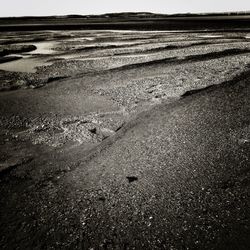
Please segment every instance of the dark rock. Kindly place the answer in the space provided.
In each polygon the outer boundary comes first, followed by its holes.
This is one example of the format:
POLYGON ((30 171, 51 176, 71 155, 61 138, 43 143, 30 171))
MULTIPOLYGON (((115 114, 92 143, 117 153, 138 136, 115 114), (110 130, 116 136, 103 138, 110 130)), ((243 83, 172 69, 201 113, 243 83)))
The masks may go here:
POLYGON ((128 179, 129 183, 133 182, 138 180, 138 177, 132 176, 127 176, 129 177, 125 177, 128 179))

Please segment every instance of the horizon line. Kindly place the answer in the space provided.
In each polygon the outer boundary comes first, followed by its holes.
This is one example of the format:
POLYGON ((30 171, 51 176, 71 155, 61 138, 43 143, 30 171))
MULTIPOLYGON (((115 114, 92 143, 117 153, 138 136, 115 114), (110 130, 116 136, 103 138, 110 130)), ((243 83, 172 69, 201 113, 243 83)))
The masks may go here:
POLYGON ((144 13, 158 15, 164 15, 168 16, 179 15, 194 15, 192 14, 198 15, 202 15, 221 14, 246 14, 250 14, 250 10, 243 10, 245 11, 240 10, 238 11, 224 11, 204 12, 190 12, 162 13, 153 12, 143 11, 134 11, 114 12, 110 12, 94 14, 79 14, 75 13, 63 14, 41 15, 37 15, 11 16, 0 16, 0 18, 20 18, 39 17, 57 17, 76 16, 98 16, 114 14, 123 14, 136 13, 140 14, 144 13))

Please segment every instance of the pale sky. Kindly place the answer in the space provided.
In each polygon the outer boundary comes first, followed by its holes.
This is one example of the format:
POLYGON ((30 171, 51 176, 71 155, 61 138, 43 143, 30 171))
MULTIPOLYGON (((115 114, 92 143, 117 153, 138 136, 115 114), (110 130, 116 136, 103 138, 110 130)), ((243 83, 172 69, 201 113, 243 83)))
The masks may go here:
POLYGON ((250 0, 1 0, 0 9, 0 16, 21 16, 54 15, 81 14, 83 15, 88 14, 97 14, 117 12, 127 12, 131 11, 136 12, 140 12, 147 11, 145 12, 164 13, 168 14, 175 13, 185 13, 189 12, 193 13, 210 12, 242 11, 250 11, 250 0))

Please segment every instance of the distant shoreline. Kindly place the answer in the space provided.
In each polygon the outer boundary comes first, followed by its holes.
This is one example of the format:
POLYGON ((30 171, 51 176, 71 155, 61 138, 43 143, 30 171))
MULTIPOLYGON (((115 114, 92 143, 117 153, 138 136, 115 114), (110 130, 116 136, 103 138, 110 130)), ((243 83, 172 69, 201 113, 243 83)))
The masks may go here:
POLYGON ((243 30, 250 29, 250 12, 235 14, 230 13, 225 14, 192 14, 166 15, 147 13, 121 13, 100 15, 82 16, 76 15, 41 17, 18 17, 0 18, 0 31, 16 31, 49 30, 80 30, 95 29, 104 30, 104 29, 139 30, 205 30, 210 29, 222 31, 243 30))

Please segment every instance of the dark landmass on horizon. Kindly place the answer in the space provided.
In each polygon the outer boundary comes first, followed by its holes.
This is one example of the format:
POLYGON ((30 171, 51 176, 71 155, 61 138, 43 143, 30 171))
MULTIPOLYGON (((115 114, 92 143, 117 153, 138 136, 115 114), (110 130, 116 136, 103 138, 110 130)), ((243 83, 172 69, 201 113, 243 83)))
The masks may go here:
POLYGON ((11 30, 15 31, 22 30, 38 30, 53 29, 58 30, 69 29, 67 30, 76 29, 126 29, 155 30, 173 30, 180 29, 185 30, 196 29, 194 30, 203 29, 219 29, 223 30, 235 28, 240 29, 250 27, 250 11, 244 12, 212 13, 194 14, 196 13, 174 14, 158 14, 146 12, 134 12, 114 13, 110 13, 98 15, 80 15, 50 16, 4 17, 0 18, 0 31, 7 31, 11 30))

